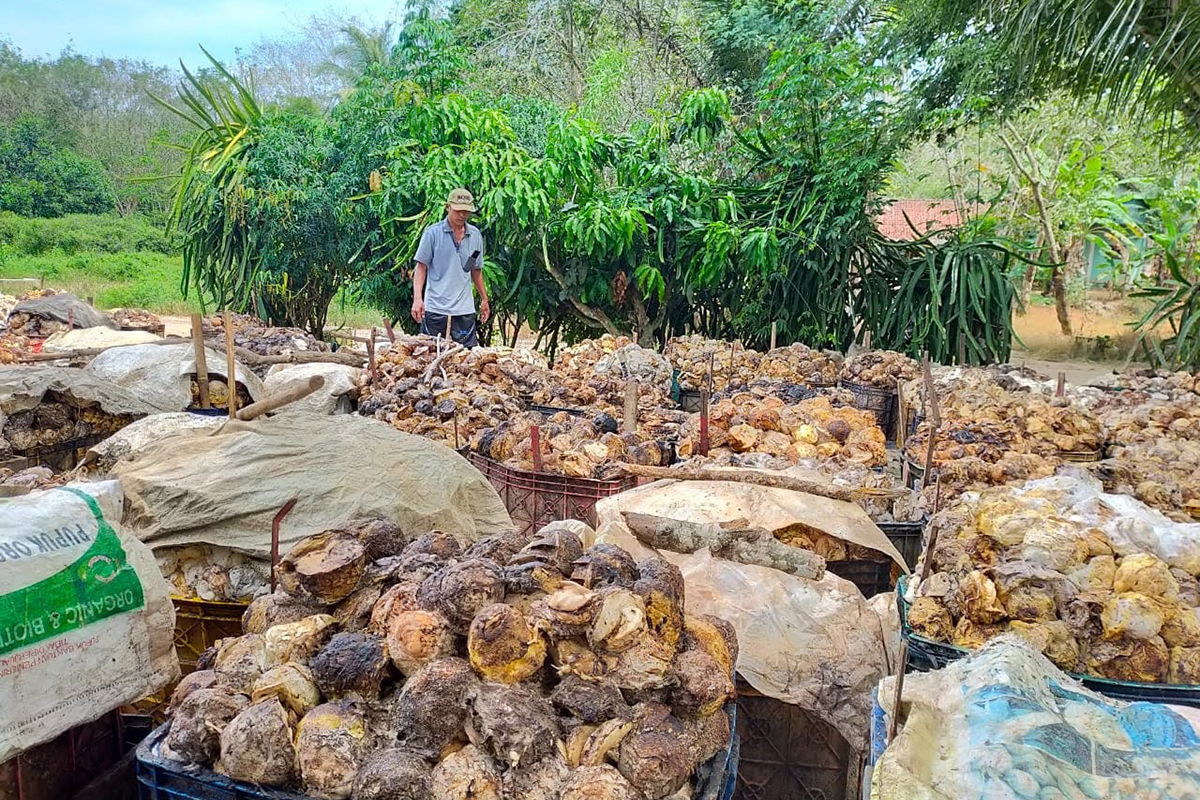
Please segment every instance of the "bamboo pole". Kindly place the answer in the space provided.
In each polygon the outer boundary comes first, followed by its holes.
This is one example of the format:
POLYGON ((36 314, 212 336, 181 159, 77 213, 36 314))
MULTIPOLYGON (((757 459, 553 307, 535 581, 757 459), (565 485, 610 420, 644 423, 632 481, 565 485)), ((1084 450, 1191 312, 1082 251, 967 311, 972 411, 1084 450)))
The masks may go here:
POLYGON ((207 359, 202 327, 202 319, 200 314, 191 314, 191 327, 195 358, 199 401, 201 409, 211 409, 211 404, 209 392, 207 359))
POLYGON ((637 380, 631 380, 626 383, 625 391, 623 421, 622 429, 624 433, 635 433, 637 428, 638 406, 639 384, 637 380))
POLYGON ((224 323, 226 346, 228 405, 228 412, 230 420, 236 418, 237 408, 237 384, 234 337, 232 323, 232 316, 227 307, 224 314, 224 323))

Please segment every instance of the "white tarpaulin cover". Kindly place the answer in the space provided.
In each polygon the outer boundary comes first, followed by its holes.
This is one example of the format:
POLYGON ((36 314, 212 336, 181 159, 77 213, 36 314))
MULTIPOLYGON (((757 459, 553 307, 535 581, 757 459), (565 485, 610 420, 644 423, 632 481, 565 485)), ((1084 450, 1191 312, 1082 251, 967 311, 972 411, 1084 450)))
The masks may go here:
POLYGON ((300 413, 313 413, 324 414, 349 413, 354 409, 349 396, 357 390, 357 384, 363 370, 347 365, 324 363, 305 364, 279 364, 271 367, 264 382, 264 392, 267 397, 307 383, 312 376, 321 376, 325 382, 321 389, 280 409, 277 413, 285 414, 300 413))
POLYGON ((75 484, 0 501, 0 763, 75 726, 96 719, 115 708, 155 692, 180 676, 174 645, 174 608, 150 549, 120 527, 121 491, 114 481, 75 484))
MULTIPOLYGON (((1200 796, 1200 737, 1190 720, 1196 710, 1153 703, 1126 703, 1093 693, 1065 674, 1015 634, 991 639, 980 651, 935 672, 906 674, 902 690, 900 732, 879 758, 872 775, 871 797, 875 800, 1008 800, 1087 799, 1172 800, 1200 796)), ((882 681, 878 693, 881 706, 890 716, 894 703, 895 677, 882 681)))
POLYGON ((247 422, 228 422, 215 432, 183 431, 144 448, 134 459, 117 463, 111 473, 120 480, 126 499, 125 524, 154 549, 200 543, 223 546, 263 558, 269 557, 272 519, 291 497, 298 502, 281 525, 281 555, 300 539, 337 526, 359 516, 380 516, 394 521, 407 531, 445 530, 473 539, 514 529, 509 516, 491 484, 463 458, 440 443, 399 432, 385 423, 353 415, 329 416, 284 415, 247 422))
MULTIPOLYGON (((118 386, 155 405, 158 411, 180 411, 192 405, 191 385, 192 377, 196 371, 194 347, 189 340, 180 344, 147 344, 112 348, 96 356, 83 371, 118 386)), ((253 401, 261 400, 264 395, 262 383, 249 369, 240 364, 235 364, 236 380, 245 387, 253 401)), ((207 371, 228 381, 226 357, 221 353, 206 347, 207 371)))
MULTIPOLYGON (((767 498, 773 494, 794 495, 798 493, 733 482, 662 481, 601 500, 597 505, 597 538, 627 549, 638 561, 658 553, 681 568, 685 579, 687 611, 717 615, 734 624, 739 640, 738 672, 756 691, 816 713, 837 728, 856 751, 866 748, 871 690, 888 670, 881 621, 853 584, 827 571, 820 581, 809 580, 766 567, 747 565, 712 557, 706 550, 687 555, 665 551, 653 551, 639 543, 624 523, 623 512, 631 511, 698 522, 723 522, 727 512, 748 526, 774 528, 783 521, 783 507, 803 515, 802 507, 812 496, 775 502, 767 498)), ((827 521, 818 516, 805 521, 819 528, 827 521)), ((856 514, 842 510, 849 520, 856 514)))
POLYGON ((53 334, 44 341, 43 350, 49 352, 62 352, 80 349, 138 345, 158 341, 160 337, 152 333, 137 330, 127 331, 104 326, 97 326, 88 328, 77 328, 53 334))

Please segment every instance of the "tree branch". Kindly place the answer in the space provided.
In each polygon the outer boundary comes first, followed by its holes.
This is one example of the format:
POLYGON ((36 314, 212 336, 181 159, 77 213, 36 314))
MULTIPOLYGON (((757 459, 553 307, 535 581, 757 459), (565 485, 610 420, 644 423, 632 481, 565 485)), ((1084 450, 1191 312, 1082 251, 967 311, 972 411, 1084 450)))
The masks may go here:
POLYGON ((542 235, 542 254, 544 266, 549 274, 567 294, 567 299, 579 315, 586 320, 598 325, 611 335, 620 336, 621 332, 614 322, 603 310, 587 306, 572 294, 572 290, 563 273, 551 264, 548 254, 547 236, 543 230, 542 235))

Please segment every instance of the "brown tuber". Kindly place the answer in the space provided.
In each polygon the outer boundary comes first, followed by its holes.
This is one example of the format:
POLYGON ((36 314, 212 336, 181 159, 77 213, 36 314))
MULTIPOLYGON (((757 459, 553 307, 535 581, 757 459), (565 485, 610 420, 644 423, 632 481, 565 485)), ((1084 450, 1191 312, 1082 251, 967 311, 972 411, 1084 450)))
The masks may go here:
POLYGON ((424 665, 432 661, 455 653, 456 643, 454 634, 445 618, 439 613, 422 609, 413 609, 393 614, 390 620, 386 641, 388 653, 392 661, 404 676, 410 676, 424 665))
POLYGON ((220 734, 220 758, 215 767, 216 770, 236 780, 267 786, 281 786, 294 780, 296 754, 288 715, 278 700, 270 699, 252 705, 232 720, 220 734))
POLYGON ((311 661, 312 673, 322 693, 328 697, 341 697, 352 693, 364 699, 379 698, 383 681, 389 672, 389 658, 382 638, 369 634, 349 632, 336 634, 328 643, 311 661))
POLYGON ((253 685, 251 696, 252 702, 257 703, 270 699, 277 699, 287 709, 298 717, 302 717, 321 702, 320 692, 309 668, 301 663, 287 662, 264 673, 253 685))
POLYGON ((301 540, 280 560, 277 571, 279 585, 289 594, 308 597, 325 604, 334 604, 348 596, 357 588, 367 563, 364 546, 352 536, 338 531, 329 531, 301 540))
POLYGON ((589 767, 582 767, 571 772, 559 786, 559 800, 642 800, 642 795, 615 769, 607 764, 589 767))
POLYGON ((452 534, 434 530, 421 535, 412 540, 404 549, 401 555, 410 556, 421 554, 436 556, 444 561, 460 557, 463 551, 463 543, 458 537, 452 534))
POLYGON ((730 677, 712 657, 701 650, 686 650, 676 655, 673 670, 677 685, 674 690, 672 708, 682 716, 708 716, 714 713, 735 696, 734 686, 730 677))
POLYGON ((355 777, 359 770, 363 754, 366 726, 364 717, 349 700, 335 703, 326 703, 311 710, 299 723, 296 736, 296 764, 306 793, 324 800, 341 800, 350 797, 355 777))
POLYGON ((528 679, 540 670, 546 658, 546 644, 541 634, 530 627, 523 616, 511 606, 498 603, 484 608, 477 614, 470 627, 467 644, 468 655, 472 666, 485 679, 503 683, 516 683, 528 679))
POLYGON ((439 570, 424 581, 418 590, 417 599, 422 607, 440 612, 457 633, 466 633, 476 614, 486 606, 502 601, 505 591, 503 573, 496 563, 482 558, 456 563, 439 570))
POLYGON ((463 733, 469 714, 468 703, 480 683, 466 661, 455 656, 437 660, 425 665, 406 682, 396 702, 395 711, 399 740, 402 746, 427 758, 435 759, 463 733))
POLYGON ((446 756, 432 770, 430 781, 430 800, 501 800, 503 795, 500 777, 490 759, 475 747, 470 745, 446 756))
POLYGON ((247 699, 243 695, 229 694, 219 688, 193 690, 174 711, 169 730, 164 743, 171 757, 184 762, 208 765, 220 754, 220 734, 229 722, 249 705, 247 699))
POLYGON ((523 684, 510 685, 490 683, 483 683, 478 687, 472 704, 471 727, 473 742, 508 766, 513 767, 538 761, 554 753, 559 732, 559 726, 549 701, 534 690, 523 684))
POLYGON ((278 590, 274 593, 263 595, 254 599, 247 608, 242 617, 242 628, 244 634, 264 634, 268 629, 277 625, 295 622, 316 614, 322 613, 323 609, 321 605, 310 600, 301 599, 278 590))
POLYGON ((621 743, 617 765, 620 772, 632 785, 650 800, 656 800, 667 797, 680 789, 691 775, 692 765, 683 723, 671 714, 668 707, 657 704, 646 704, 636 709, 633 728, 621 743))
POLYGON ((351 796, 352 800, 430 800, 430 769, 427 763, 419 756, 398 748, 388 748, 374 753, 367 758, 355 778, 351 796))
POLYGON ((374 561, 384 558, 400 555, 408 543, 407 538, 399 526, 387 520, 376 518, 359 518, 351 521, 344 526, 344 532, 358 539, 365 548, 367 560, 374 561))

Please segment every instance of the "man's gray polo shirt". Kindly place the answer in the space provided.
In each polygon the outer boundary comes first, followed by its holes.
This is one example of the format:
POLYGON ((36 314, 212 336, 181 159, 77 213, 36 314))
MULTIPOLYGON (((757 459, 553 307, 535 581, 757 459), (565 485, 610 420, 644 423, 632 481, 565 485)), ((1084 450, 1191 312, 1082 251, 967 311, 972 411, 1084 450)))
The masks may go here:
POLYGON ((449 222, 444 219, 424 229, 414 260, 428 265, 424 299, 426 312, 450 316, 471 315, 475 313, 475 307, 470 272, 463 269, 476 249, 481 253, 475 265, 481 269, 484 249, 483 238, 478 228, 468 222, 464 237, 456 248, 449 222))

